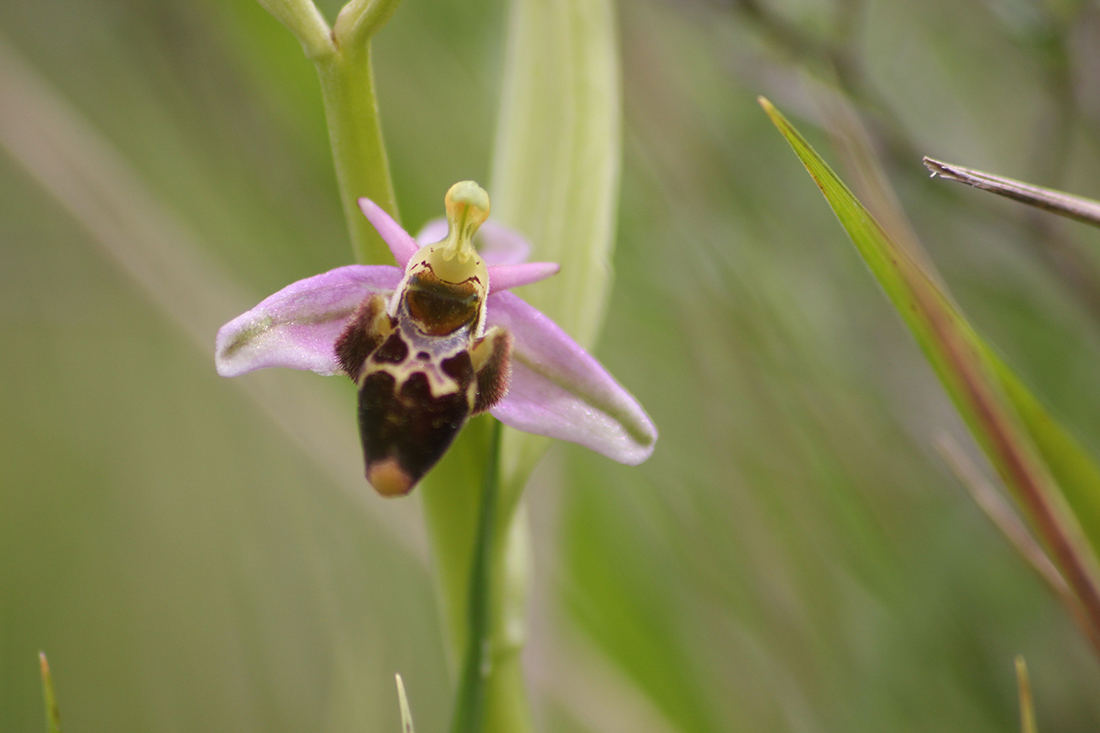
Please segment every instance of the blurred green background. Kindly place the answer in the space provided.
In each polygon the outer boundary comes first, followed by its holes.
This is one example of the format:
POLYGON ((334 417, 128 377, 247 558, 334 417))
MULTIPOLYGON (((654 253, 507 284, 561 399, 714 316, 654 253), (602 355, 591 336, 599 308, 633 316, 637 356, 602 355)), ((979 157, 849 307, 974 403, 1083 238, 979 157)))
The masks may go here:
MULTIPOLYGON (((662 433, 653 459, 632 469, 571 446, 555 446, 528 489, 536 542, 528 670, 543 731, 1003 731, 1017 729, 1014 654, 1028 658, 1043 732, 1100 729, 1100 667, 1064 610, 976 506, 934 448, 941 433, 971 445, 933 376, 805 173, 754 101, 758 93, 776 101, 835 163, 811 90, 831 65, 873 132, 888 173, 935 262, 972 321, 1096 456, 1100 438, 1100 237, 1080 226, 1034 218, 1012 205, 926 176, 923 154, 1100 198, 1100 10, 1071 0, 622 0, 619 7, 625 98, 624 168, 614 294, 598 356, 649 410, 662 433)), ((444 729, 452 696, 417 499, 383 502, 362 481, 350 382, 274 371, 223 381, 212 370, 216 327, 288 282, 352 261, 336 192, 316 75, 293 37, 251 0, 6 0, 0 4, 0 731, 24 732, 43 726, 36 651, 49 653, 66 731, 397 731, 393 672, 402 672, 421 733, 444 729)), ((439 213, 444 190, 459 178, 487 179, 498 99, 506 8, 503 0, 405 0, 374 46, 380 104, 403 220, 411 230, 439 213)))

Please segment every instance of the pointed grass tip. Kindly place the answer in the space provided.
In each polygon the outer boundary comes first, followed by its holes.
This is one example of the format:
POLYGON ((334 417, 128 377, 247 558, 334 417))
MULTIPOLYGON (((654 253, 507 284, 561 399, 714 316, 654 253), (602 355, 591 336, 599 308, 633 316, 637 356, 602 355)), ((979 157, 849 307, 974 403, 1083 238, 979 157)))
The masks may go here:
POLYGON ((401 719, 401 733, 414 733, 413 721, 405 689, 401 675, 395 672, 395 678, 398 695, 401 719))
POLYGON ((47 733, 61 733, 59 709, 56 699, 55 690, 49 665, 45 652, 40 650, 39 657, 40 669, 42 680, 47 733))
POLYGON ((1015 660, 1020 708, 1021 728, 1021 733, 1037 733, 1033 697, 1027 665, 1023 655, 1017 655, 1015 660))

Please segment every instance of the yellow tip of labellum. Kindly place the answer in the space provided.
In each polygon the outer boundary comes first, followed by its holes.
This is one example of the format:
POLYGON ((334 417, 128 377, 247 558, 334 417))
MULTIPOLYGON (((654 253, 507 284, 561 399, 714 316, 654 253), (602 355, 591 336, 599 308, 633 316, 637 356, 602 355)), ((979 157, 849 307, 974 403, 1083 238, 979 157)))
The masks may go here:
POLYGON ((403 496, 409 493, 415 485, 415 482, 392 457, 368 465, 366 471, 366 478, 373 488, 381 495, 387 497, 403 496))

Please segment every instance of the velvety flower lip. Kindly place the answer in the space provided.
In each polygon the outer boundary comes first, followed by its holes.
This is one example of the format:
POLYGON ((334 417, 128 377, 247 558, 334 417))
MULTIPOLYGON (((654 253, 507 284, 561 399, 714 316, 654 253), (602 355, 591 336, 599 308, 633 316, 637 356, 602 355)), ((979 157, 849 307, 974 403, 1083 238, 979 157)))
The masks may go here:
MULTIPOLYGON (((636 400, 595 360, 546 316, 506 289, 543 280, 559 270, 555 263, 525 263, 530 246, 520 235, 490 221, 480 231, 480 254, 488 266, 489 282, 486 326, 502 326, 512 334, 512 374, 509 392, 490 412, 503 423, 520 430, 578 443, 620 462, 635 465, 650 457, 657 438, 656 427, 636 400)), ((375 203, 360 198, 360 208, 388 244, 399 266, 349 265, 293 283, 226 324, 217 333, 215 355, 218 374, 229 377, 268 367, 304 369, 327 375, 343 372, 335 351, 335 343, 360 305, 375 293, 389 298, 401 282, 405 265, 421 246, 375 203)), ((446 235, 446 221, 431 222, 421 233, 421 241, 436 241, 446 235)))

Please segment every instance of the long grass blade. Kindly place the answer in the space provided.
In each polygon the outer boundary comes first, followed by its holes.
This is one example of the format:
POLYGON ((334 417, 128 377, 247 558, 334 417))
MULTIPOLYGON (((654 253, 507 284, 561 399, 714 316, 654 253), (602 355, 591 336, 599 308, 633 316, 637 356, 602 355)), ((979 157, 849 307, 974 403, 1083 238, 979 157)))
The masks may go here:
MULTIPOLYGON (((1093 460, 1069 434, 1050 417, 1037 400, 964 319, 930 272, 882 227, 788 121, 765 99, 761 104, 814 179, 855 246, 913 334, 981 447, 1023 508, 1037 534, 1083 607, 1091 628, 1100 631, 1100 577, 1095 556, 1100 543, 1100 471, 1093 460)), ((1095 643, 1098 633, 1088 636, 1095 643)))

